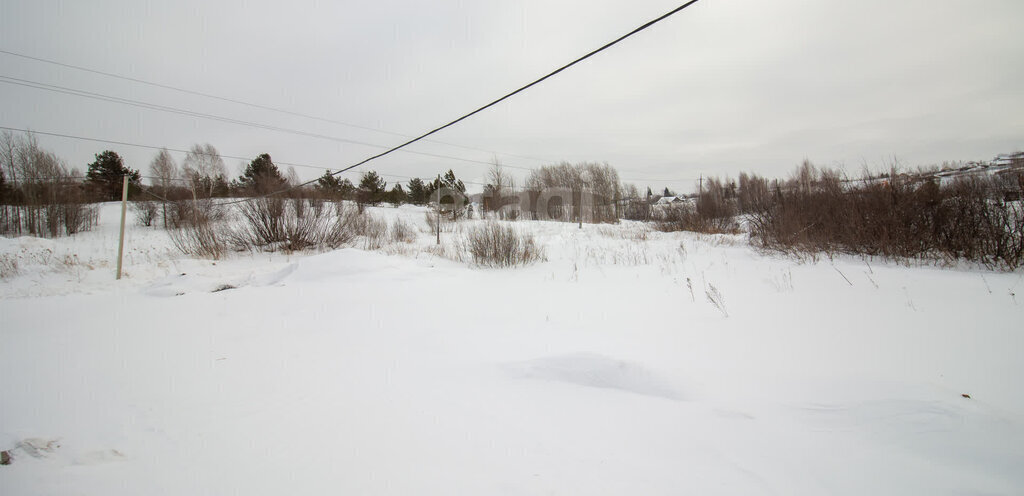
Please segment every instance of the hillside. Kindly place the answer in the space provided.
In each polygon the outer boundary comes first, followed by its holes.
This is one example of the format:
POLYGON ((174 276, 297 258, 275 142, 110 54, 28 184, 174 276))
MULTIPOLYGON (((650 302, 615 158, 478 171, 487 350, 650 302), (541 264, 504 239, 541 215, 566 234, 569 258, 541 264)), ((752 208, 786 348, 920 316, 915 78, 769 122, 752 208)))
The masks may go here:
MULTIPOLYGON (((357 247, 316 254, 235 254, 216 262, 184 258, 158 228, 130 228, 124 280, 113 281, 117 205, 106 204, 97 230, 54 240, 0 239, 0 254, 17 264, 0 285, 0 450, 13 450, 13 464, 0 468, 0 494, 681 494, 1015 494, 1024 484, 1024 396, 1020 395, 1024 274, 992 272, 969 266, 909 266, 851 257, 798 260, 755 252, 742 237, 650 232, 640 224, 585 225, 551 222, 510 223, 535 235, 547 260, 518 269, 485 269, 438 255, 420 208, 373 208, 371 214, 416 226, 418 239, 369 251, 357 247)), ((458 231, 442 233, 444 245, 457 249, 458 231)))

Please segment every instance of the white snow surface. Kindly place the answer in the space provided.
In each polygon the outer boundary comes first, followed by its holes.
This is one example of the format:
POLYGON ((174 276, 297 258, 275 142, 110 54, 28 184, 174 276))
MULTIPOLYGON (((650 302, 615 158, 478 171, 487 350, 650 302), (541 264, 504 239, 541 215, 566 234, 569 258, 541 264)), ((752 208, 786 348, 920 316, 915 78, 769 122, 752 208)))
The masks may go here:
MULTIPOLYGON (((375 216, 403 220, 422 229, 418 241, 373 251, 349 248, 323 253, 236 254, 217 262, 183 257, 159 228, 129 227, 123 280, 114 281, 118 205, 106 204, 98 229, 63 239, 0 238, 0 256, 18 266, 0 281, 0 450, 9 450, 14 462, 0 468, 1 495, 556 494, 928 495, 1024 494, 1024 293, 1024 272, 994 273, 973 267, 912 266, 853 257, 802 260, 755 252, 742 237, 647 232, 637 223, 603 226, 537 222, 511 223, 536 235, 548 260, 516 269, 488 269, 433 255, 421 208, 373 208, 375 216), (722 297, 721 310, 706 297, 713 285, 722 297)), ((452 247, 459 233, 446 232, 443 241, 452 247)))

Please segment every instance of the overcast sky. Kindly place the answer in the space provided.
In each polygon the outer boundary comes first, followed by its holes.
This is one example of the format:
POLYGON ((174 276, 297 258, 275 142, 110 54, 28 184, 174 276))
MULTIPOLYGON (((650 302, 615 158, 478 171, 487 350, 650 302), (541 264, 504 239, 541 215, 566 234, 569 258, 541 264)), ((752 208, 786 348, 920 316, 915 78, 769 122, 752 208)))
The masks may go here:
MULTIPOLYGON (((409 149, 453 158, 398 153, 362 167, 388 175, 431 177, 450 168, 467 181, 483 181, 488 162, 497 156, 505 165, 528 168, 560 160, 609 162, 627 182, 692 192, 698 175, 735 175, 745 170, 773 177, 786 176, 803 158, 858 174, 864 166, 880 170, 895 158, 910 167, 952 160, 976 160, 1024 149, 1024 1, 812 0, 701 0, 697 4, 534 88, 433 137, 448 144, 417 144, 409 149)), ((347 123, 353 127, 203 98, 0 53, 0 75, 320 135, 387 146, 404 141, 392 133, 419 134, 464 114, 677 6, 681 0, 340 1, 3 1, 0 5, 0 49, 347 123)), ((277 161, 339 169, 382 150, 374 147, 144 109, 0 82, 0 126, 181 149, 209 141, 224 155, 251 157, 267 151, 277 161)), ((39 142, 82 171, 98 152, 110 148, 124 156, 129 166, 147 172, 155 150, 42 136, 39 142)), ((297 168, 303 180, 322 174, 317 169, 297 168)), ((232 176, 239 174, 240 159, 225 159, 232 176)))

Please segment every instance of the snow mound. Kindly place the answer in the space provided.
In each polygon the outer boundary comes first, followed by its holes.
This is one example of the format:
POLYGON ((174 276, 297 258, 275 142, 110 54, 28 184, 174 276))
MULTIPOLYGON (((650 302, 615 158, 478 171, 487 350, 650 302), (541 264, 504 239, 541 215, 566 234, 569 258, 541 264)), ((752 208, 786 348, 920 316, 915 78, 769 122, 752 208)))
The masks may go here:
POLYGON ((271 286, 280 284, 283 281, 297 269, 298 265, 297 263, 290 263, 282 269, 263 276, 253 278, 252 285, 257 286, 271 286))
POLYGON ((11 452, 18 454, 18 453, 27 455, 33 458, 45 458, 51 455, 60 447, 59 439, 29 438, 19 442, 11 452))
POLYGON ((185 273, 167 276, 150 285, 142 290, 142 293, 150 296, 161 297, 167 297, 180 296, 188 293, 197 292, 212 292, 218 285, 214 279, 206 277, 190 275, 185 273))
POLYGON ((675 400, 683 400, 682 394, 674 387, 640 365, 611 358, 603 355, 586 353, 553 356, 506 365, 506 369, 515 377, 568 383, 583 386, 618 390, 641 395, 658 397, 675 400))
POLYGON ((142 289, 143 294, 156 297, 171 297, 194 293, 210 293, 250 286, 254 287, 278 285, 296 270, 297 264, 291 263, 282 268, 263 275, 258 275, 251 271, 232 275, 210 275, 190 273, 182 273, 170 275, 157 280, 142 289))

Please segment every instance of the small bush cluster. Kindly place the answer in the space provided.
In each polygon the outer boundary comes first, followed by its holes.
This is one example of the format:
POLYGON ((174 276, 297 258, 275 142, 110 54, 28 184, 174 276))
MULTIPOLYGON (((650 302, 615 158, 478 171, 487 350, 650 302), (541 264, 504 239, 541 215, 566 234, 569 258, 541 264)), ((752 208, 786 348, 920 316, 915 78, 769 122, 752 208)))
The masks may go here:
POLYGON ((271 251, 279 250, 294 251, 309 249, 332 249, 351 242, 359 233, 364 217, 354 208, 343 202, 335 203, 333 209, 327 208, 321 203, 307 204, 306 200, 298 198, 289 199, 268 197, 239 204, 238 210, 242 221, 239 227, 232 230, 231 243, 237 250, 256 249, 271 251))
POLYGON ((647 224, 637 223, 625 227, 621 225, 614 228, 602 227, 597 230, 602 236, 612 238, 636 241, 646 241, 649 237, 651 229, 647 224))
POLYGON ((357 234, 361 237, 363 248, 367 250, 376 250, 382 248, 387 240, 388 236, 388 226, 386 222, 364 211, 355 225, 357 234))
POLYGON ((427 232, 435 232, 438 230, 438 226, 440 223, 440 232, 453 232, 455 229, 457 224, 457 220, 453 219, 451 215, 446 215, 443 211, 440 216, 439 216, 436 210, 431 211, 429 210, 423 215, 428 228, 427 232))
POLYGON ((389 231, 390 237, 393 242, 404 243, 413 243, 418 235, 412 226, 400 219, 397 219, 391 226, 389 231))
POLYGON ((210 204, 203 208, 173 208, 182 212, 168 232, 176 247, 187 255, 218 259, 229 251, 295 251, 315 249, 333 249, 361 241, 364 249, 379 249, 389 240, 413 240, 415 234, 408 225, 398 222, 390 232, 387 223, 367 213, 360 213, 357 207, 345 202, 309 201, 295 198, 285 199, 268 197, 239 204, 236 209, 237 223, 225 222, 232 219, 226 209, 210 204))
POLYGON ((697 205, 673 205, 660 212, 654 225, 657 230, 664 232, 687 231, 711 234, 735 234, 739 232, 740 228, 734 211, 725 208, 701 209, 699 202, 697 205))
POLYGON ((132 203, 132 209, 135 213, 135 218, 137 223, 142 226, 149 227, 153 225, 154 221, 158 219, 160 215, 159 213, 158 204, 152 201, 137 201, 132 203))
POLYGON ((839 173, 804 164, 791 181, 776 187, 769 200, 750 210, 748 217, 753 238, 763 247, 782 251, 846 253, 895 258, 913 258, 948 261, 969 260, 994 268, 1014 269, 1024 264, 1024 207, 1020 201, 1006 201, 1007 191, 1024 190, 1024 175, 1008 178, 973 176, 958 179, 942 186, 935 178, 924 179, 892 173, 888 179, 857 183, 842 180, 839 173))
POLYGON ((482 266, 495 267, 506 267, 529 264, 541 260, 543 256, 532 235, 523 233, 510 226, 504 226, 496 222, 488 222, 480 226, 472 228, 466 233, 464 242, 467 250, 475 264, 482 266))
POLYGON ((214 206, 207 210, 193 208, 187 216, 180 217, 178 223, 173 227, 169 227, 167 232, 176 248, 183 253, 194 256, 219 260, 227 251, 227 244, 231 234, 227 228, 217 220, 223 219, 223 214, 214 206))
POLYGON ((671 205, 655 212, 655 227, 662 232, 689 231, 710 234, 736 234, 741 230, 737 218, 739 210, 735 196, 735 187, 715 178, 704 179, 701 189, 694 201, 671 205))
POLYGON ((19 273, 19 267, 18 260, 12 256, 7 254, 0 255, 0 279, 4 279, 12 277, 19 273))
POLYGON ((187 199, 165 202, 160 209, 163 216, 163 222, 166 228, 179 228, 208 221, 217 222, 225 220, 230 212, 229 209, 219 207, 217 203, 210 197, 196 200, 187 199))

